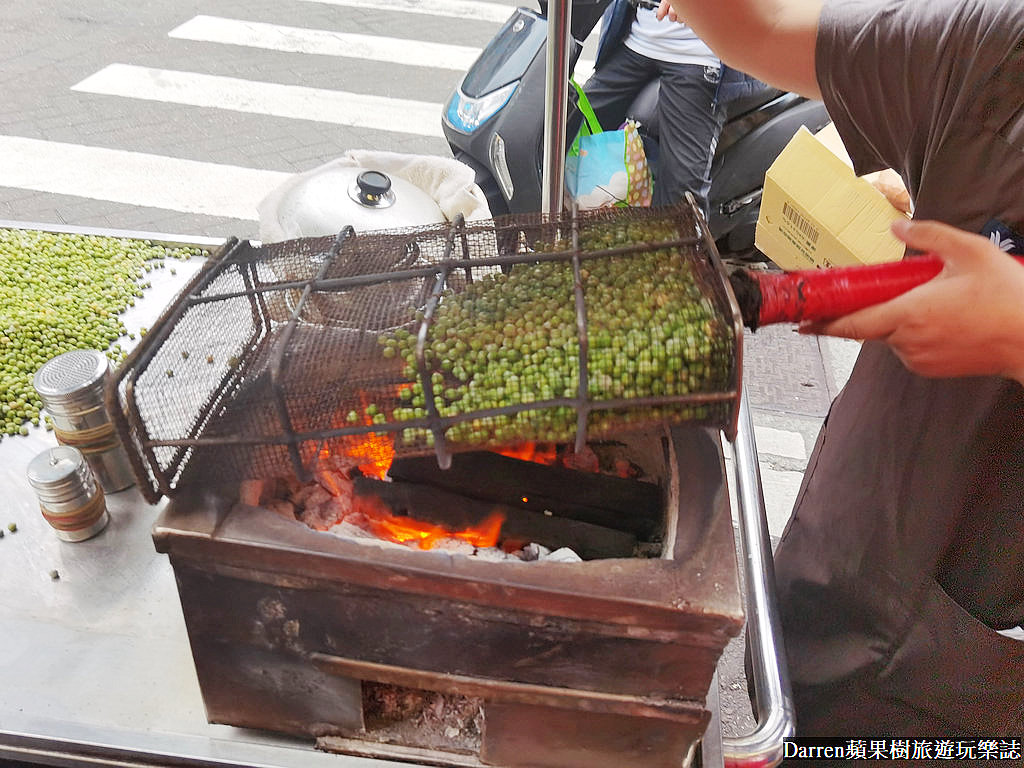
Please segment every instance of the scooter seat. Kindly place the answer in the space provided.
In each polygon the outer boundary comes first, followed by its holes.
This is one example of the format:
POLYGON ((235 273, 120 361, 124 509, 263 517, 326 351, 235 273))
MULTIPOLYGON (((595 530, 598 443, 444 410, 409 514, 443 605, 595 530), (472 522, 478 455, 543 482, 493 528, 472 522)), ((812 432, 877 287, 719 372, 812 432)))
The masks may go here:
MULTIPOLYGON (((725 104, 726 122, 733 120, 757 109, 783 95, 784 91, 754 81, 751 86, 739 95, 733 97, 725 104)), ((659 87, 659 80, 653 80, 644 87, 629 106, 628 115, 643 126, 642 132, 649 136, 657 137, 659 133, 657 106, 659 87)))
POLYGON ((784 91, 762 84, 755 84, 755 87, 748 92, 729 100, 725 107, 727 121, 731 120, 761 107, 784 94, 784 91))

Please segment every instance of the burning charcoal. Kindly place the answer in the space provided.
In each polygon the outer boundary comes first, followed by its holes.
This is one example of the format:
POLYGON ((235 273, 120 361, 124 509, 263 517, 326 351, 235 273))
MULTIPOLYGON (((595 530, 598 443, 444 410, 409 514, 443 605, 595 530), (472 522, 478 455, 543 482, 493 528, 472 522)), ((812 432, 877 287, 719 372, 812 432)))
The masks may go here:
POLYGON ((505 553, 521 555, 523 549, 530 543, 528 539, 513 537, 515 536, 505 536, 500 543, 500 547, 505 553))
POLYGON ((308 504, 299 515, 299 519, 307 525, 318 530, 327 530, 332 526, 341 521, 351 512, 351 497, 335 497, 325 493, 326 499, 316 493, 312 497, 320 500, 316 503, 308 504))
POLYGON ((352 496, 353 482, 347 475, 336 471, 326 470, 317 472, 316 479, 320 486, 335 497, 352 496))
POLYGON ((309 483, 311 484, 301 485, 290 493, 286 499, 290 501, 298 508, 302 508, 306 505, 307 501, 315 491, 322 490, 317 484, 309 483))
POLYGON ((301 506, 307 511, 327 503, 335 497, 328 490, 317 484, 313 484, 308 487, 308 493, 299 492, 292 500, 296 505, 301 506))
POLYGON ((239 502, 246 505, 253 506, 259 506, 261 496, 263 491, 264 481, 256 479, 248 479, 241 482, 239 488, 239 502))
POLYGON ((566 454, 563 459, 564 466, 570 469, 596 473, 600 471, 600 463, 597 454, 588 446, 584 446, 582 451, 579 452, 573 451, 566 454))
MULTIPOLYGON (((545 465, 488 452, 454 454, 450 469, 439 472, 434 458, 396 458, 388 472, 392 480, 429 485, 462 495, 493 502, 504 507, 523 508, 535 511, 551 510, 560 516, 632 533, 646 540, 657 536, 661 529, 663 500, 661 488, 654 483, 613 477, 597 473, 545 465)), ((527 540, 538 540, 536 535, 527 540)))
POLYGON ((354 470, 358 470, 359 460, 353 457, 338 453, 331 453, 331 454, 319 460, 317 469, 318 473, 325 472, 330 472, 346 478, 351 478, 354 470))
POLYGON ((614 461, 614 468, 616 476, 626 479, 632 479, 640 476, 640 468, 628 460, 619 458, 614 461))
POLYGON ((301 483, 296 476, 282 476, 266 481, 264 491, 263 499, 287 499, 301 487, 301 483))

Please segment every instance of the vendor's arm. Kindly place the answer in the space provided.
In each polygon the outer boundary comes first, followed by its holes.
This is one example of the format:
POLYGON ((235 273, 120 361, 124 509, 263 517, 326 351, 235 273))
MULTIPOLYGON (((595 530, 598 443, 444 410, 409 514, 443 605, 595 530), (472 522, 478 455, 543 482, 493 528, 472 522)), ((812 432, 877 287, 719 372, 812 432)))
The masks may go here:
POLYGON ((668 17, 686 21, 724 62, 775 86, 814 98, 821 98, 815 73, 815 48, 818 22, 823 0, 665 0, 659 9, 658 18, 668 17))
POLYGON ((804 325, 800 331, 858 339, 875 339, 887 342, 908 368, 924 376, 945 377, 994 374, 1024 382, 1024 267, 986 238, 936 222, 908 222, 894 224, 893 232, 912 248, 938 255, 944 262, 943 271, 933 280, 885 303, 859 311, 829 323, 804 325))

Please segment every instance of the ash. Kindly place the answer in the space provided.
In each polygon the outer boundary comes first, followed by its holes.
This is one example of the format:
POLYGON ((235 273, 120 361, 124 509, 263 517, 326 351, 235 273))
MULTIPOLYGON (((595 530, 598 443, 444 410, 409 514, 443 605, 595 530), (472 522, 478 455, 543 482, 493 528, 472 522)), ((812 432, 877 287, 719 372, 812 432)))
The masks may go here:
POLYGON ((363 681, 362 685, 365 731, 364 738, 387 743, 396 743, 426 749, 478 753, 481 745, 484 717, 481 699, 451 694, 447 694, 363 681))

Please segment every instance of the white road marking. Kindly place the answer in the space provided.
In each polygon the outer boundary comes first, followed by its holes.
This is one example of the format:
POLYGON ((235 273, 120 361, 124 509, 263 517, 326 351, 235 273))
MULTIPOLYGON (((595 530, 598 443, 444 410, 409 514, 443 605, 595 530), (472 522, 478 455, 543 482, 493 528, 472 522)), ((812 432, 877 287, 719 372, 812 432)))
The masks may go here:
POLYGON ((71 87, 74 91, 141 99, 306 120, 443 138, 441 127, 441 104, 293 85, 286 85, 228 77, 115 63, 108 66, 71 87))
POLYGON ((266 195, 292 174, 208 163, 126 151, 0 135, 0 186, 24 189, 204 215, 252 221, 258 220, 257 206, 266 195))
MULTIPOLYGON (((482 49, 466 46, 460 46, 424 41, 293 27, 266 23, 199 15, 180 25, 169 33, 170 38, 235 45, 287 52, 364 59, 410 66, 439 68, 465 72, 476 60, 482 49)), ((594 64, 592 60, 580 59, 575 66, 575 76, 581 84, 593 73, 594 64)))
POLYGON ((512 14, 516 4, 504 4, 484 2, 478 2, 474 0, 307 0, 323 4, 360 9, 447 17, 499 23, 504 23, 512 14))
POLYGON ((296 53, 334 56, 420 67, 430 67, 466 71, 474 63, 480 52, 479 48, 405 39, 283 26, 274 24, 199 15, 180 25, 168 34, 173 38, 218 43, 296 53))

